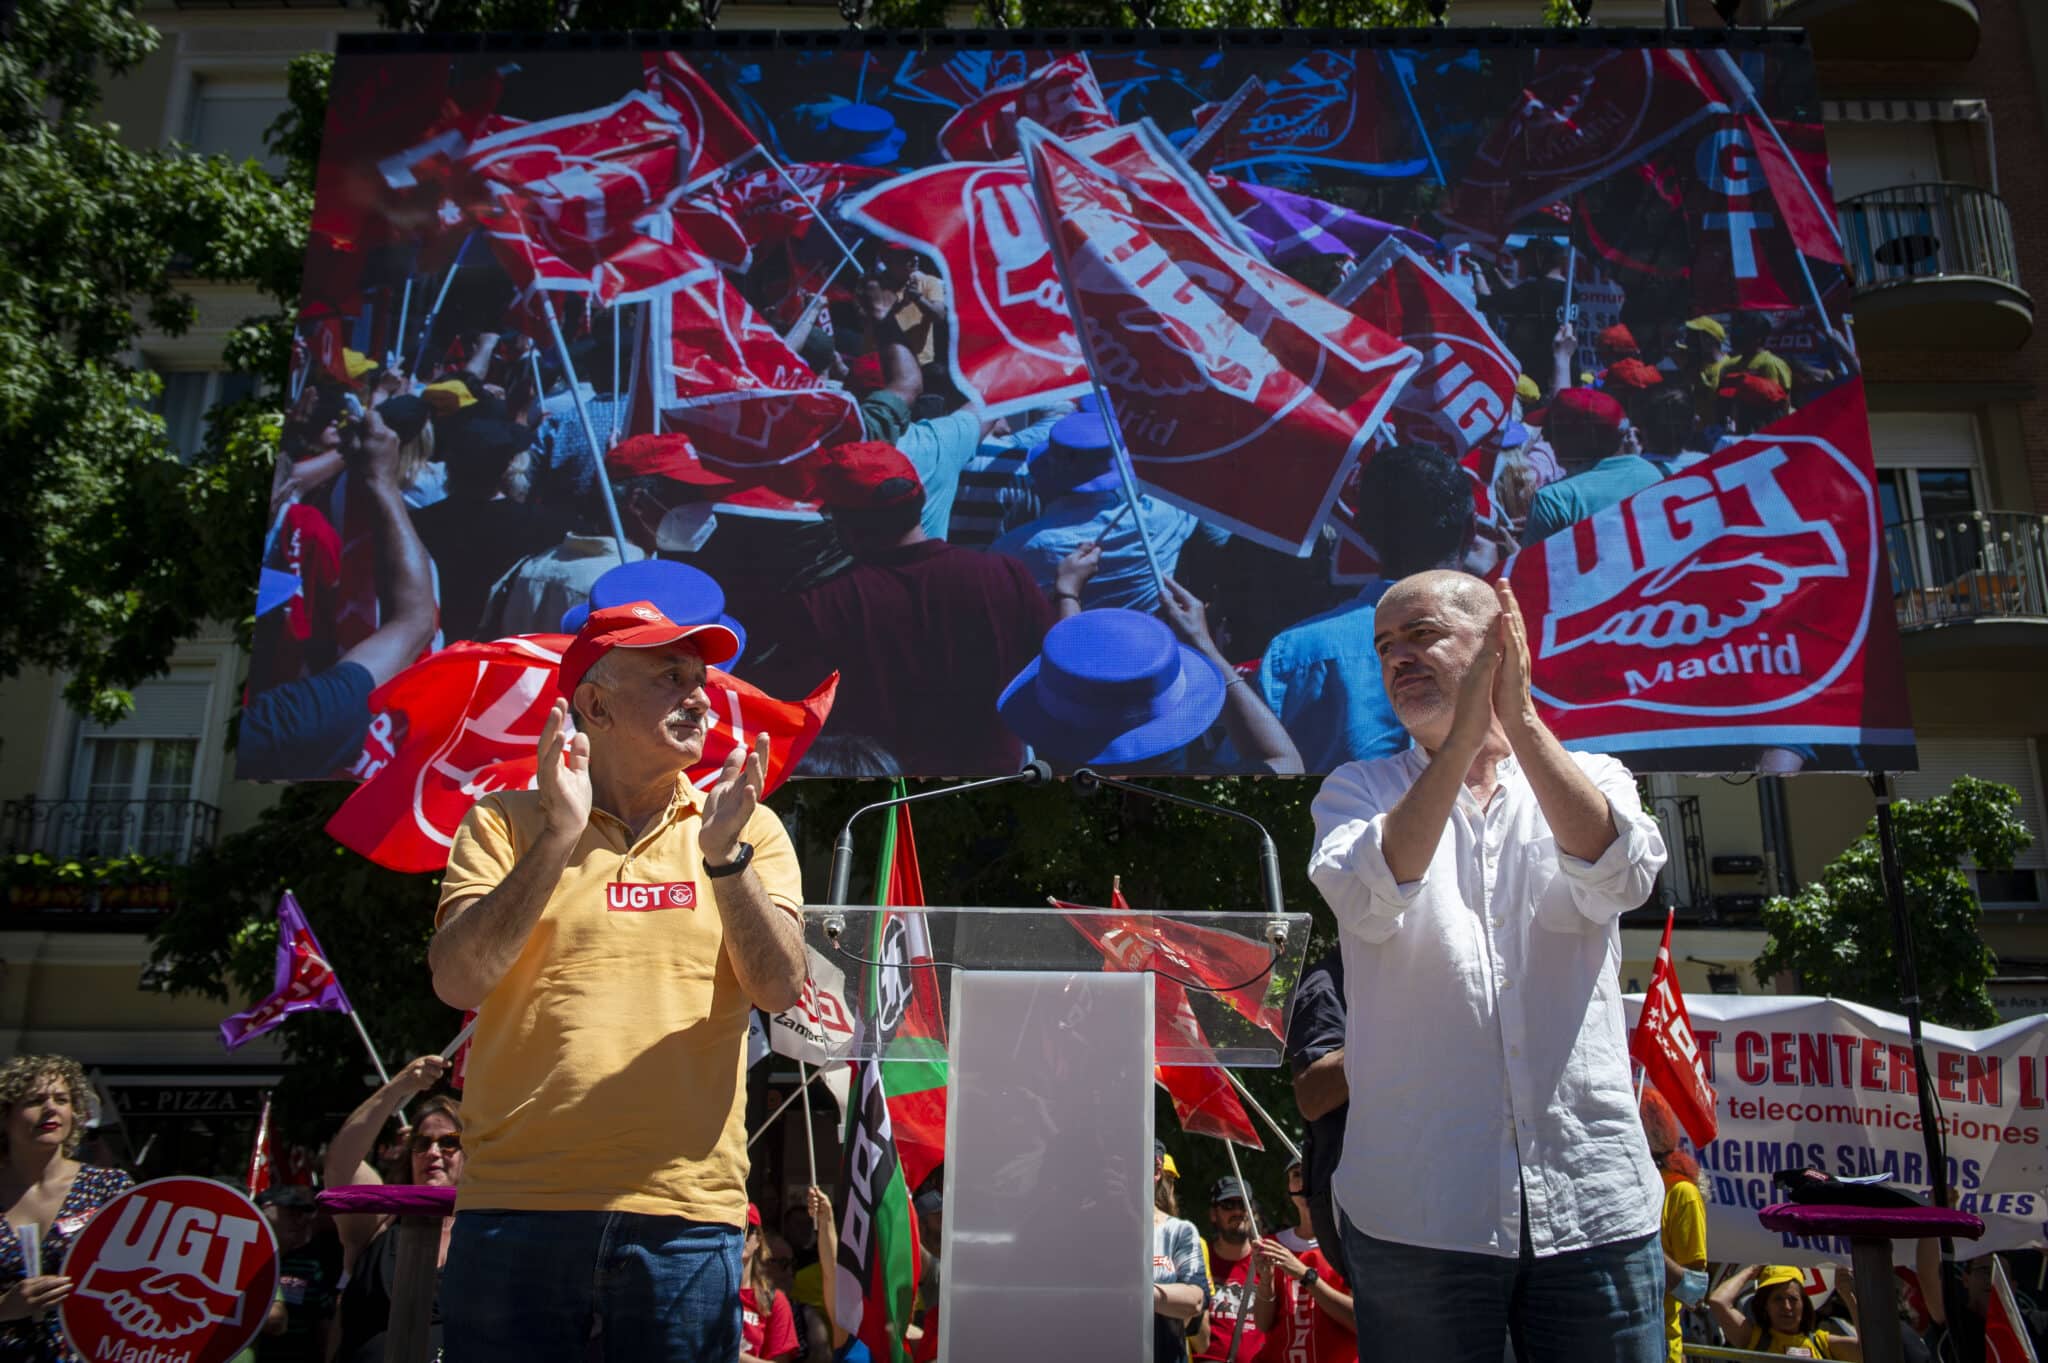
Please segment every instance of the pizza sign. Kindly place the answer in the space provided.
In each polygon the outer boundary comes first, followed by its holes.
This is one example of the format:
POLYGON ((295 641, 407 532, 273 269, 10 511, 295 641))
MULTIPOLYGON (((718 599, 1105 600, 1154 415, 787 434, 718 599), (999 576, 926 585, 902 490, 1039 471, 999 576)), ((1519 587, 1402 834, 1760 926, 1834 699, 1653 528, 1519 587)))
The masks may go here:
POLYGON ((224 1363, 247 1346, 263 1322, 278 1284, 278 1250, 268 1222, 246 1197, 225 1185, 194 1177, 168 1177, 131 1188, 102 1208, 70 1247, 62 1271, 76 1286, 59 1311, 70 1348, 94 1363, 224 1363))

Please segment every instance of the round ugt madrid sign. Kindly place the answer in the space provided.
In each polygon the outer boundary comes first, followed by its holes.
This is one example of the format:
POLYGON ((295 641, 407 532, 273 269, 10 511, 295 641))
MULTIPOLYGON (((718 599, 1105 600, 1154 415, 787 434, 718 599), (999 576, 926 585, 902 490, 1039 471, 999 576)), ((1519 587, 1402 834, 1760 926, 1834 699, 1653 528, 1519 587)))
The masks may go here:
POLYGON ((101 1208, 74 1242, 62 1267, 75 1286, 59 1312, 70 1347, 91 1363, 224 1363, 245 1347, 260 1328, 275 1293, 279 1275, 277 1243, 265 1218, 243 1194, 219 1183, 193 1177, 167 1177, 135 1186, 101 1208))

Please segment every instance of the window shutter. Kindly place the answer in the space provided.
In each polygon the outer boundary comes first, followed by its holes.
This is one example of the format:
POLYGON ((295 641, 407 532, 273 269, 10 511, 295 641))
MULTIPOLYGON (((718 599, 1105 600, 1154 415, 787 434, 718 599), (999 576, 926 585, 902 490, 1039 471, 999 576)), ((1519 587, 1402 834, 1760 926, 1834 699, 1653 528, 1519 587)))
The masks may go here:
POLYGON ((80 728, 81 737, 87 739, 199 739, 204 737, 211 685, 204 682, 150 681, 134 688, 135 707, 119 724, 106 725, 88 719, 80 728))
POLYGON ((1918 744, 1920 771, 1895 775, 1895 789, 1900 798, 1925 799, 1945 794, 1957 778, 1966 775, 2010 786, 2020 792, 2019 816, 2033 833, 2034 842, 2015 856, 2015 868, 2048 868, 2048 831, 2032 740, 1920 740, 1918 744))

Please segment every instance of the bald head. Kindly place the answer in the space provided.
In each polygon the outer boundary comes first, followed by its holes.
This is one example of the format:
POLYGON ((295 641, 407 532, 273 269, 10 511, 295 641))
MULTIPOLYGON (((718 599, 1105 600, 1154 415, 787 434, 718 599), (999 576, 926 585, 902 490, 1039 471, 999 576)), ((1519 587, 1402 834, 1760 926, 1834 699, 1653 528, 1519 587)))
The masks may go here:
POLYGON ((1433 570, 1403 578, 1388 589, 1374 608, 1374 648, 1380 660, 1382 681, 1395 713, 1412 737, 1430 751, 1441 745, 1449 731, 1460 684, 1475 661, 1501 608, 1495 590, 1477 576, 1453 570, 1433 570))
POLYGON ((1406 609, 1417 603, 1434 610, 1456 612, 1482 630, 1489 625, 1499 612, 1499 602, 1494 589, 1481 578, 1458 570, 1436 569, 1401 578, 1382 597, 1378 610, 1382 615, 1391 609, 1406 609))

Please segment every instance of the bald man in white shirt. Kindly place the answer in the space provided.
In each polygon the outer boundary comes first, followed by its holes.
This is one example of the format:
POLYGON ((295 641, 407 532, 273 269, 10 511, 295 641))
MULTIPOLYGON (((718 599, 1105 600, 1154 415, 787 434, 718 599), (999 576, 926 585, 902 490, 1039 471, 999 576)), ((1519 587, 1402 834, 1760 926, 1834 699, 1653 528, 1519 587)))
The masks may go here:
POLYGON ((1618 916, 1645 901, 1667 853, 1625 767, 1608 756, 1568 753, 1542 721, 1531 698, 1527 636, 1510 588, 1449 570, 1417 574, 1390 587, 1375 613, 1375 645, 1390 702, 1417 746, 1403 754, 1338 767, 1313 804, 1317 839, 1309 874, 1337 916, 1346 977, 1345 1072, 1353 1102, 1333 1189, 1353 1278, 1360 1359, 1498 1363, 1509 1334, 1523 1363, 1653 1363, 1663 1355, 1663 1264, 1657 1241, 1661 1186, 1634 1110, 1619 980, 1618 916))

